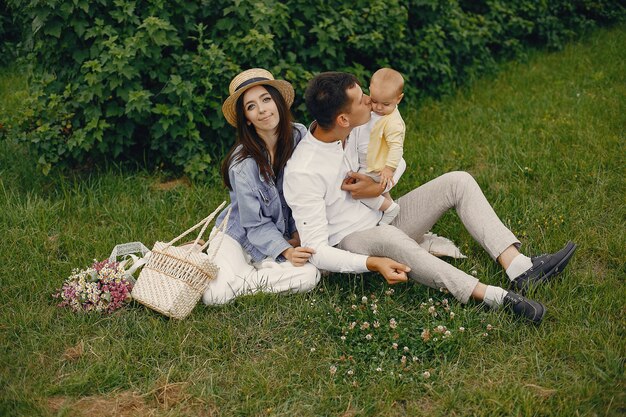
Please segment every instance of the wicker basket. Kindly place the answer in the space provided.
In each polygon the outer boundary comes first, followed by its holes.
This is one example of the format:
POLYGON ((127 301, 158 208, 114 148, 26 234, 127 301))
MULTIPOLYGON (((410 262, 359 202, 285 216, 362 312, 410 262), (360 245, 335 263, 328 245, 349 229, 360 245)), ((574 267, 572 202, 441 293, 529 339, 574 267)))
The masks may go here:
MULTIPOLYGON (((197 244, 208 226, 218 211, 222 209, 227 202, 223 202, 217 209, 206 218, 179 236, 168 243, 156 242, 146 263, 139 276, 131 294, 136 301, 171 318, 183 319, 191 312, 208 286, 209 282, 217 276, 218 268, 211 256, 203 252, 209 245, 211 238, 198 250, 197 244), (202 225, 201 230, 193 245, 186 245, 186 247, 177 247, 172 244, 202 225)), ((230 213, 230 209, 223 221, 217 228, 221 230, 225 229, 230 213)), ((220 232, 217 236, 224 236, 220 232)))

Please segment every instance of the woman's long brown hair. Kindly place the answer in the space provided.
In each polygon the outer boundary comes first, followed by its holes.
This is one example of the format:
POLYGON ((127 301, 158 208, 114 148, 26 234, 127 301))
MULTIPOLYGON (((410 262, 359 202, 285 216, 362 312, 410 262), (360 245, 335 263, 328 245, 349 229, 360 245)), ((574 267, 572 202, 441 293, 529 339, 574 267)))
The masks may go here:
POLYGON ((257 164, 264 179, 269 183, 284 168, 294 149, 292 117, 290 110, 282 95, 273 86, 263 84, 276 104, 280 119, 275 131, 278 137, 273 164, 269 162, 269 153, 264 142, 257 133, 254 125, 248 124, 245 116, 243 102, 244 93, 238 99, 236 105, 236 117, 237 141, 223 159, 220 172, 225 185, 232 191, 229 175, 229 169, 232 164, 239 162, 249 157, 253 158, 257 164), (240 145, 243 147, 235 152, 240 145))

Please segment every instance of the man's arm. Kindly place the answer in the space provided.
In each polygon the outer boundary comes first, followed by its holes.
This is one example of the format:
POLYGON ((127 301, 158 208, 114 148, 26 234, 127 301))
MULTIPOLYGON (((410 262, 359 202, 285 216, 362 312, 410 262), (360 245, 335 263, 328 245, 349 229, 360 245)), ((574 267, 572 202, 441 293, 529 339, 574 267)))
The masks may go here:
POLYGON ((315 253, 310 259, 311 263, 321 269, 334 272, 353 272, 358 273, 372 271, 381 273, 389 284, 407 281, 406 273, 411 270, 407 266, 388 258, 369 256, 357 254, 330 246, 328 242, 328 226, 324 196, 325 187, 322 180, 318 180, 311 173, 295 172, 291 171, 284 181, 284 195, 292 210, 303 245, 314 249, 315 253))
POLYGON ((328 224, 326 216, 326 207, 324 198, 325 186, 323 180, 308 172, 294 171, 285 176, 283 188, 285 198, 291 209, 302 244, 315 250, 315 254, 311 257, 310 262, 320 269, 336 272, 354 272, 359 273, 368 271, 367 264, 367 256, 356 254, 330 246, 328 242, 328 224))

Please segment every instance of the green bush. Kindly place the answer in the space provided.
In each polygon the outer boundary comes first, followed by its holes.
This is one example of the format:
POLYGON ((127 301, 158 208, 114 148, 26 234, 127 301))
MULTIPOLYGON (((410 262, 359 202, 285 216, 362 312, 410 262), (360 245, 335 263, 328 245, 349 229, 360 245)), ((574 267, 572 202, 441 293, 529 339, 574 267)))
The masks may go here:
POLYGON ((298 120, 307 120, 301 98, 307 80, 316 72, 334 69, 351 71, 366 83, 372 71, 383 65, 391 65, 406 74, 408 100, 445 93, 492 68, 498 59, 520 55, 526 45, 544 45, 557 49, 570 37, 596 24, 624 20, 624 7, 609 0, 504 1, 500 0, 368 0, 311 2, 307 0, 268 1, 246 0, 148 0, 141 2, 129 0, 34 0, 24 6, 15 0, 9 1, 15 11, 26 18, 32 38, 32 95, 18 130, 19 138, 32 146, 45 173, 55 166, 93 163, 104 158, 129 158, 185 171, 193 177, 207 172, 233 139, 234 132, 221 116, 221 103, 226 96, 229 80, 240 70, 259 65, 294 83, 298 96, 294 109, 298 120))
POLYGON ((20 21, 24 17, 14 14, 12 10, 7 3, 3 2, 0 5, 0 65, 4 66, 11 63, 16 59, 22 38, 22 30, 24 27, 24 22, 20 21))

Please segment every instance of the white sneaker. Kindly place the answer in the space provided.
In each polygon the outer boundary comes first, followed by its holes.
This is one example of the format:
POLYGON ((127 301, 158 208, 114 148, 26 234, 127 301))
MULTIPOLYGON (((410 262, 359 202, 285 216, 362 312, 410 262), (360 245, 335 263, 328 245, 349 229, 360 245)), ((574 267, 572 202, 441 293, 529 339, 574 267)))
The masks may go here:
POLYGON ((399 213, 400 209, 400 207, 396 202, 392 202, 390 206, 383 212, 383 216, 379 222, 379 224, 389 224, 396 218, 399 213))

